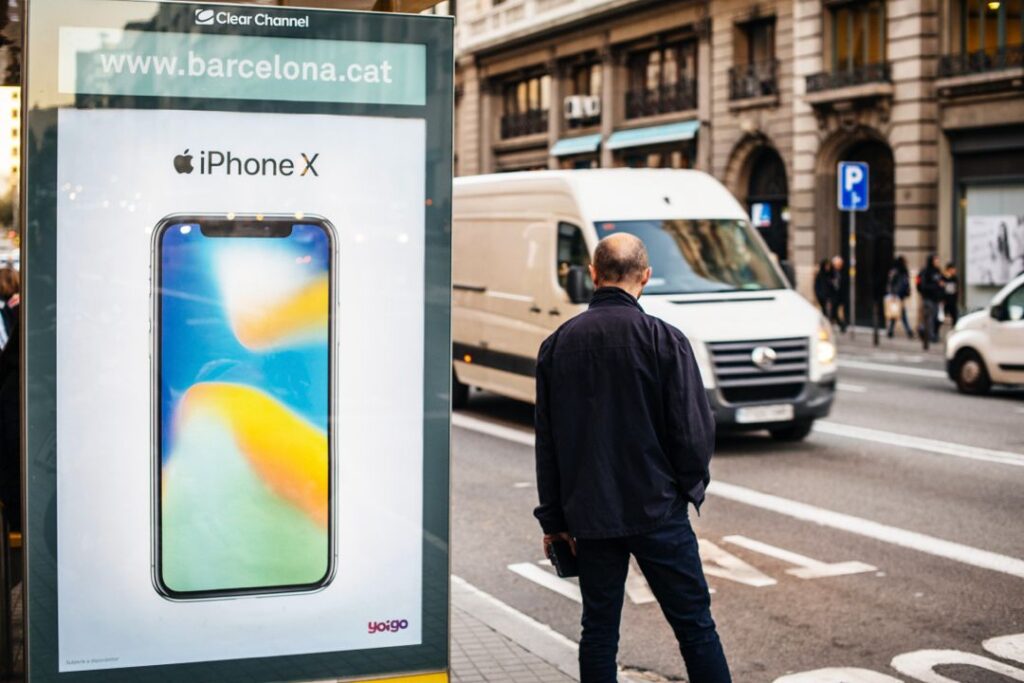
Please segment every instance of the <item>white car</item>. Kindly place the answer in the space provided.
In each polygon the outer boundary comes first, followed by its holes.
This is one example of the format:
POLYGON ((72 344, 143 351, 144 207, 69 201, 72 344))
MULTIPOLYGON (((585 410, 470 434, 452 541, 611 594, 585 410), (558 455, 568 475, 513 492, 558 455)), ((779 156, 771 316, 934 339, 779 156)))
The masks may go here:
POLYGON ((1024 384, 1024 274, 1020 274, 1000 291, 986 309, 964 316, 946 340, 947 372, 960 391, 969 394, 987 393, 992 384, 1024 384))

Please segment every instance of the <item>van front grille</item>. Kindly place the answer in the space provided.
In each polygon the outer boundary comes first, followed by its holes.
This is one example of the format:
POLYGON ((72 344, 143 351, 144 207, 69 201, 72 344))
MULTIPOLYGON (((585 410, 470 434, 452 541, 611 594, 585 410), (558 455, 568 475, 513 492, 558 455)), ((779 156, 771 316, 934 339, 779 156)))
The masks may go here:
POLYGON ((730 403, 753 403, 772 400, 794 399, 801 393, 808 378, 809 366, 809 340, 805 338, 762 340, 735 342, 712 342, 707 344, 711 357, 718 386, 724 399, 730 403), (775 358, 773 363, 758 366, 754 361, 755 352, 761 346, 774 352, 775 358))

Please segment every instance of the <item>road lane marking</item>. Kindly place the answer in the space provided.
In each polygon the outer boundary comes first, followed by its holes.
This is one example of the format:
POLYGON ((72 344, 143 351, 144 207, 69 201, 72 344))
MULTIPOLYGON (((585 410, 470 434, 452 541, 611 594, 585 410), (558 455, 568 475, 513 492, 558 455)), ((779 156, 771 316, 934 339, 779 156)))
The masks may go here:
MULTIPOLYGON (((709 494, 777 512, 784 515, 830 527, 970 565, 1024 578, 1024 560, 995 553, 845 514, 836 512, 716 480, 708 489, 709 494)), ((453 425, 480 432, 532 447, 534 443, 533 433, 505 427, 479 419, 457 414, 453 416, 453 425)))
POLYGON ((980 461, 1017 466, 1024 466, 1024 454, 972 446, 863 427, 854 426, 826 420, 817 420, 814 425, 814 431, 819 433, 923 451, 935 454, 951 456, 980 461))
POLYGON ((489 421, 455 412, 452 416, 452 426, 467 429, 524 445, 532 448, 535 442, 533 433, 520 429, 505 426, 489 421))
POLYGON ((982 643, 983 649, 998 657, 1021 663, 1024 663, 1024 633, 991 638, 982 643))
POLYGON ((826 563, 799 554, 739 535, 731 535, 723 538, 724 541, 796 566, 798 568, 786 570, 786 573, 802 579, 813 579, 846 575, 876 571, 877 567, 856 561, 850 561, 835 563, 826 563))
POLYGON ((844 382, 837 382, 836 386, 837 390, 852 393, 865 393, 868 391, 867 387, 860 385, 852 384, 844 382))
POLYGON ((841 667, 842 668, 828 668, 788 675, 775 679, 773 683, 904 683, 899 679, 865 669, 841 667))
MULTIPOLYGON (((828 420, 817 420, 814 425, 814 430, 826 435, 843 437, 937 454, 1007 465, 1024 466, 1024 454, 953 443, 870 428, 854 426, 828 420)), ((534 448, 535 441, 533 433, 523 429, 510 427, 455 412, 452 417, 452 426, 458 427, 500 438, 534 448)))
MULTIPOLYGON (((517 563, 508 565, 508 569, 519 576, 570 599, 578 603, 582 603, 581 591, 577 584, 560 577, 540 567, 544 566, 550 567, 552 563, 548 560, 542 560, 535 565, 530 563, 517 563)), ((626 595, 634 604, 641 605, 656 602, 655 597, 641 572, 630 563, 625 586, 626 595)))
POLYGON ((844 359, 839 359, 838 364, 840 368, 846 368, 872 371, 934 379, 941 379, 948 380, 948 375, 945 371, 920 368, 912 368, 873 362, 844 359))
POLYGON ((753 587, 765 587, 774 585, 778 582, 740 558, 722 549, 711 541, 701 539, 699 543, 699 552, 703 565, 704 574, 736 582, 753 587))
POLYGON ((842 513, 795 501, 716 480, 708 488, 707 494, 741 503, 801 520, 844 531, 957 562, 1006 574, 1024 579, 1024 560, 1003 555, 842 513))
POLYGON ((548 571, 530 562, 511 564, 507 566, 510 571, 530 581, 564 596, 582 605, 582 598, 579 586, 548 571))
POLYGON ((893 658, 890 664, 894 669, 923 683, 957 683, 956 680, 936 673, 934 669, 939 666, 962 665, 997 673, 1016 681, 1024 681, 1024 670, 979 655, 953 650, 918 650, 918 651, 902 654, 893 658))

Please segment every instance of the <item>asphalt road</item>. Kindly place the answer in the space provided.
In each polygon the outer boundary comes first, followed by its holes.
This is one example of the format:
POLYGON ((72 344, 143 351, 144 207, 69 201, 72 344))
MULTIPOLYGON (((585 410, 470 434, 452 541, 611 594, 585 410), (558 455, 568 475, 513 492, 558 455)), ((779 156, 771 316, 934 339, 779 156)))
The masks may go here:
MULTIPOLYGON (((941 357, 906 350, 896 353, 846 345, 841 356, 840 389, 832 415, 803 444, 780 444, 763 435, 721 436, 712 468, 713 483, 700 518, 693 516, 713 594, 713 610, 737 683, 773 682, 781 677, 833 667, 859 668, 892 678, 856 678, 848 671, 833 679, 818 671, 792 681, 955 681, 959 683, 1024 680, 1024 646, 1020 646, 1017 679, 983 669, 1010 665, 981 647, 989 638, 1024 633, 1024 391, 1002 391, 988 397, 962 397, 941 374, 941 357), (929 678, 929 657, 940 663, 933 669, 947 678, 929 678)), ((453 431, 453 573, 572 639, 579 639, 579 609, 571 582, 563 582, 541 563, 540 532, 530 513, 536 502, 533 454, 529 444, 532 406, 485 394, 475 394, 469 410, 457 414, 453 431)), ((686 680, 671 632, 640 580, 625 603, 619 663, 657 678, 686 680)))

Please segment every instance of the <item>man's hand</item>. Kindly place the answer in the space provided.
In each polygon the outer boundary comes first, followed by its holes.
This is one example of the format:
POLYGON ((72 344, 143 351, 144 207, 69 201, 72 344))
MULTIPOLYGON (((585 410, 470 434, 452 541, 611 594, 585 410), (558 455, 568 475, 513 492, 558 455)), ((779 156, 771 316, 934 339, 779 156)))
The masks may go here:
POLYGON ((543 549, 545 558, 549 557, 549 549, 553 542, 557 540, 561 540, 568 543, 574 556, 576 555, 576 546, 575 539, 567 532, 562 532, 555 534, 548 534, 543 536, 543 549))

